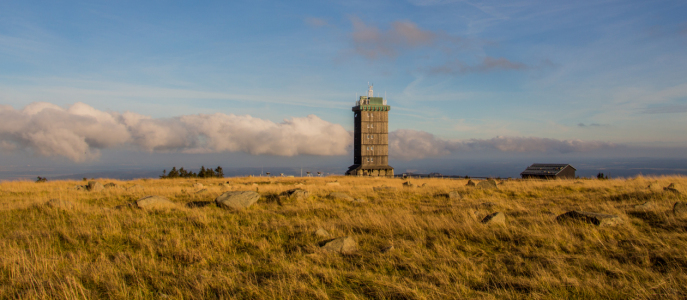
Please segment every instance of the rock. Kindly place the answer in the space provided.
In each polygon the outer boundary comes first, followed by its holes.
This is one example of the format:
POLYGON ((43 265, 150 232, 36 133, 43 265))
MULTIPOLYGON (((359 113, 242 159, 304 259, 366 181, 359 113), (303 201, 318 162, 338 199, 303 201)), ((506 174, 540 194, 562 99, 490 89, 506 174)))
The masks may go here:
POLYGON ((156 195, 150 195, 139 199, 135 202, 137 206, 142 209, 167 209, 176 208, 177 205, 165 197, 156 195))
POLYGON ((340 186, 340 183, 335 181, 336 182, 328 182, 327 181, 326 186, 340 186))
POLYGON ((328 195, 328 197, 331 199, 335 200, 339 200, 354 201, 354 198, 347 194, 339 192, 333 192, 328 195))
POLYGON ((663 187, 662 187, 657 183, 650 183, 647 187, 648 190, 652 192, 661 192, 663 191, 663 187))
POLYGON ((391 245, 389 245, 381 249, 382 254, 383 253, 387 253, 394 250, 395 248, 393 244, 391 245))
POLYGON ((648 201, 644 203, 639 205, 634 205, 633 208, 635 209, 642 210, 646 210, 654 208, 655 204, 651 201, 648 201))
POLYGON ((489 208, 496 206, 496 203, 490 202, 484 202, 479 205, 479 206, 489 208))
POLYGON ((476 186, 476 184, 471 180, 469 180, 466 185, 467 186, 476 186))
POLYGON ((476 187, 484 189, 498 189, 496 181, 492 179, 487 179, 489 180, 482 181, 477 184, 476 187))
POLYGON ((195 183, 191 186, 196 189, 201 189, 203 188, 203 184, 201 183, 195 183))
POLYGON ((118 188, 120 187, 116 184, 111 182, 106 184, 105 183, 104 187, 109 189, 112 188, 118 188))
POLYGON ((357 243, 351 236, 346 237, 334 239, 325 243, 321 248, 324 250, 346 254, 354 253, 357 249, 357 243))
POLYGON ((104 186, 100 183, 95 181, 89 181, 87 186, 86 187, 87 190, 93 192, 98 192, 104 190, 104 186))
POLYGON ((412 188, 416 186, 409 181, 408 181, 403 183, 403 187, 412 188))
POLYGON ((308 198, 309 196, 309 192, 305 190, 298 188, 294 189, 293 189, 285 191, 281 193, 280 192, 280 196, 288 197, 288 198, 296 200, 304 200, 308 198))
POLYGON ((226 192, 216 198, 215 201, 218 207, 234 209, 241 209, 249 207, 257 202, 260 196, 257 192, 249 191, 233 191, 229 192, 226 192))
POLYGON ((208 191, 207 188, 202 188, 204 189, 199 190, 196 192, 195 193, 195 194, 199 194, 204 193, 208 191))
POLYGON ((75 206, 74 205, 73 203, 67 200, 56 199, 52 199, 47 202, 46 203, 47 206, 54 208, 62 209, 67 210, 71 209, 75 206))
POLYGON ((496 212, 486 216, 486 217, 482 219, 481 223, 486 224, 496 224, 505 225, 505 214, 504 214, 500 212, 496 212))
POLYGON ((378 187, 374 187, 373 190, 374 191, 378 191, 376 192, 383 191, 395 191, 396 189, 396 187, 382 186, 378 187))
POLYGON ((352 201, 358 203, 366 203, 367 201, 367 200, 360 198, 356 198, 352 201))
POLYGON ((318 228, 314 233, 315 236, 321 237, 325 238, 330 236, 330 235, 326 230, 322 228, 318 228))
POLYGON ((422 187, 426 187, 427 183, 424 183, 420 186, 422 187))
POLYGON ((127 191, 134 191, 141 190, 144 188, 140 185, 135 185, 133 186, 129 187, 128 186, 127 191))
POLYGON ((682 215, 687 214, 687 203, 683 202, 676 202, 674 205, 673 209, 673 213, 676 215, 682 215))
POLYGON ((681 186, 677 184, 673 183, 671 183, 671 184, 663 189, 665 191, 671 192, 675 193, 679 195, 683 193, 684 192, 681 186))
POLYGON ((77 190, 86 190, 86 186, 82 185, 76 185, 75 188, 77 190))
POLYGON ((577 211, 570 211, 560 215, 555 219, 559 222, 574 221, 580 221, 590 223, 599 226, 614 226, 622 223, 622 219, 617 216, 613 215, 604 214, 591 212, 577 211))
POLYGON ((458 192, 456 191, 452 191, 447 194, 449 199, 453 199, 454 200, 458 199, 462 199, 462 195, 458 192))

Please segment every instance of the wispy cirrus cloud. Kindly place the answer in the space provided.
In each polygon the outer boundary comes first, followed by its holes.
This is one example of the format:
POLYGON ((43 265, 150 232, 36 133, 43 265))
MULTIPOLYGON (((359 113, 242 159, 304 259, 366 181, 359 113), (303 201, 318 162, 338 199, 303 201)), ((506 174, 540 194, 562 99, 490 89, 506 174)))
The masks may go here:
MULTIPOLYGON (((473 73, 483 73, 495 71, 516 70, 524 70, 529 68, 526 64, 510 60, 504 57, 493 57, 480 54, 472 54, 468 49, 476 42, 459 36, 451 35, 443 31, 435 31, 424 29, 408 20, 392 22, 388 29, 382 29, 376 26, 368 24, 356 17, 351 17, 352 31, 350 35, 350 41, 353 47, 353 53, 373 61, 385 58, 394 59, 403 54, 409 53, 413 50, 422 50, 425 56, 434 56, 440 61, 446 57, 445 61, 437 66, 420 67, 420 71, 435 75, 463 75, 473 73), (479 63, 471 64, 465 62, 478 60, 479 63)), ((486 44, 486 42, 477 42, 486 44)))
POLYGON ((353 30, 350 35, 353 46, 356 53, 372 60, 384 57, 395 57, 403 50, 421 47, 432 47, 440 36, 457 42, 461 39, 457 37, 452 37, 442 32, 435 32, 419 28, 415 23, 408 21, 396 21, 391 24, 391 28, 384 30, 372 25, 367 24, 356 17, 352 17, 351 22, 353 26, 353 30))

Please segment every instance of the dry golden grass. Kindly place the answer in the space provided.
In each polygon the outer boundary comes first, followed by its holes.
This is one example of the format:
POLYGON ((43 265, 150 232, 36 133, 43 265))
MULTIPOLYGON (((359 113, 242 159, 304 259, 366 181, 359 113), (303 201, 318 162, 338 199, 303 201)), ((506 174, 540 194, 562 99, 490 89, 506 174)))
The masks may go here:
POLYGON ((516 299, 523 298, 546 299, 572 298, 577 299, 683 299, 687 297, 687 217, 672 215, 672 205, 685 197, 672 193, 647 190, 648 183, 655 182, 664 187, 673 182, 687 186, 685 177, 634 178, 629 180, 509 181, 496 190, 483 190, 465 186, 465 180, 412 180, 427 187, 403 189, 401 179, 329 178, 283 178, 253 186, 248 183, 268 180, 264 178, 239 178, 200 180, 209 191, 197 194, 192 185, 196 180, 141 180, 125 182, 105 180, 126 187, 140 185, 139 189, 107 189, 101 192, 76 191, 80 181, 32 182, 2 182, 0 190, 0 298, 133 299, 191 299, 226 298, 289 299, 447 299, 451 298, 516 299), (189 207, 187 203, 206 203, 227 190, 257 190, 263 195, 257 204, 243 211, 224 210, 212 205, 189 207), (626 223, 616 227, 597 227, 589 224, 555 223, 555 216, 570 210, 584 210, 619 215, 626 223), (335 237, 352 235, 358 242, 359 251, 349 255, 325 252, 317 246, 322 239, 312 233, 322 226, 335 237), (148 194, 164 196, 179 204, 178 210, 148 211, 122 206, 148 194), (275 200, 277 194, 301 182, 312 197, 302 201, 275 200), (484 216, 497 210, 506 214, 507 226, 490 226, 479 223, 484 216), (338 190, 367 201, 362 203, 326 199, 327 193, 338 190), (65 210, 44 205, 50 199, 70 200, 75 208, 65 210), (634 211, 629 207, 652 200, 656 207, 649 211, 634 211), (453 191, 461 192, 463 199, 453 201, 436 195, 453 191), (396 191, 374 192, 373 187, 383 185, 398 187, 396 191), (338 180, 342 186, 325 186, 325 182, 338 180), (380 251, 393 244, 391 252, 380 251))

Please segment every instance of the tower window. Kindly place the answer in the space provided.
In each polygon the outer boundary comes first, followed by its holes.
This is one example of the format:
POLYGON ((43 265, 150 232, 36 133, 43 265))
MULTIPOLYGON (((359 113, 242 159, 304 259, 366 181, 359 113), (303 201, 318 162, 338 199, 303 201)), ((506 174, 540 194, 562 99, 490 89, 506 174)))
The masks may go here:
POLYGON ((373 128, 373 124, 370 124, 370 127, 373 128))
POLYGON ((374 150, 374 149, 373 145, 371 148, 370 146, 370 150, 374 150))

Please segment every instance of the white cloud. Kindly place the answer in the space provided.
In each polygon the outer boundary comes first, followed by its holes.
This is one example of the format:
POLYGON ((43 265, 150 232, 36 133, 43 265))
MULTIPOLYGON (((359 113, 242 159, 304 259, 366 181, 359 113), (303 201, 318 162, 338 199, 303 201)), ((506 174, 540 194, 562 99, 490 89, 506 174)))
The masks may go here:
POLYGON ((0 148, 5 151, 20 149, 29 150, 39 155, 64 157, 77 162, 98 158, 100 149, 134 146, 142 150, 155 152, 174 151, 197 153, 228 152, 244 152, 256 155, 262 154, 283 156, 306 155, 346 155, 353 138, 341 125, 331 123, 312 115, 302 118, 291 118, 278 123, 249 116, 226 115, 222 113, 189 115, 171 118, 157 119, 131 112, 118 113, 101 111, 82 103, 76 103, 67 109, 45 102, 31 103, 20 111, 8 106, 0 106, 0 148))

